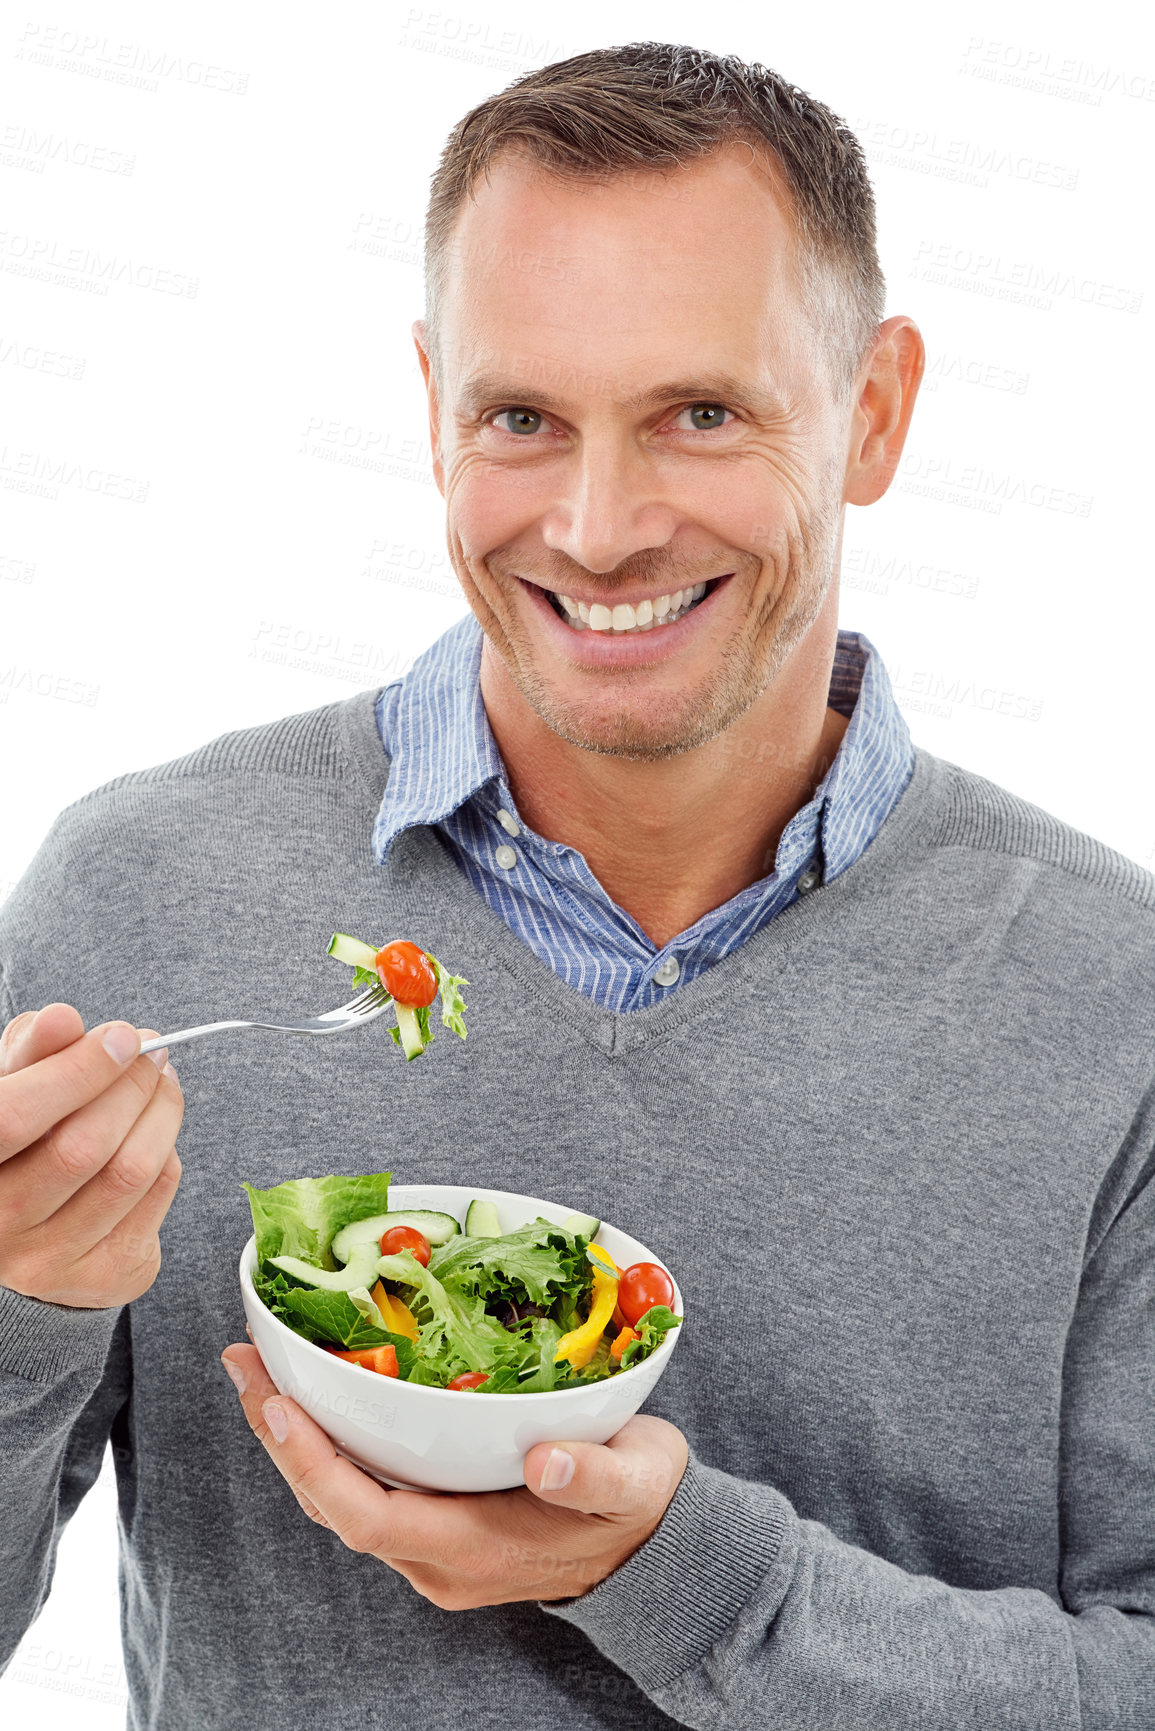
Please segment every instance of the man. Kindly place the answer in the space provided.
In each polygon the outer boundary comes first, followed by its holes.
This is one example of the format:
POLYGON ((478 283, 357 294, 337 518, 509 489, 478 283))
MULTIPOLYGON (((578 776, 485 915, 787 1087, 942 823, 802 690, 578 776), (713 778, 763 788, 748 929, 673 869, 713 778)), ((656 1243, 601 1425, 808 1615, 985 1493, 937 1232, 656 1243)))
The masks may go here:
POLYGON ((472 611, 395 686, 211 743, 186 759, 114 781, 64 812, 0 921, 8 1026, 0 1088, 4 1614, 12 1647, 45 1593, 56 1537, 114 1441, 120 1481, 127 1660, 137 1727, 683 1726, 961 1731, 1117 1731, 1155 1724, 1155 1111, 1149 1005, 1155 946, 1152 875, 996 786, 912 746, 873 646, 836 626, 843 507, 878 500, 899 462, 924 362, 914 322, 883 314, 870 189, 856 142, 830 112, 764 69, 669 45, 633 44, 546 67, 481 105, 454 131, 433 183, 426 320, 415 329, 453 561, 472 611), (461 1498, 388 1491, 339 1456, 304 1411, 276 1395, 252 1346, 226 1347, 241 1408, 211 1358, 237 1334, 236 1260, 249 1228, 238 1184, 376 1166, 419 1180, 530 1189, 606 1217, 654 1246, 679 1274, 685 1336, 645 1412, 604 1447, 558 1440, 528 1452, 524 1490, 461 1498), (336 987, 321 954, 330 929, 414 937, 470 979, 471 1038, 406 1067, 369 1034, 321 1043, 225 1037, 181 1048, 181 1084, 139 1055, 137 1030, 323 1003, 336 987))

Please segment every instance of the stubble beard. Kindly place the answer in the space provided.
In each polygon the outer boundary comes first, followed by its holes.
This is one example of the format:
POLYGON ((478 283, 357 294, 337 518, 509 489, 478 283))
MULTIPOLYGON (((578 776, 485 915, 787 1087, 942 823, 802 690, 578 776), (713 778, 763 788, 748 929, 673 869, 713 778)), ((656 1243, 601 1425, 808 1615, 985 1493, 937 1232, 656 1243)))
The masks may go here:
MULTIPOLYGON (((586 706, 559 698, 534 662, 532 644, 524 633, 504 631, 488 608, 495 631, 487 626, 487 635, 525 701, 558 738, 589 752, 638 761, 658 761, 702 747, 726 731, 767 689, 820 614, 833 574, 840 501, 830 493, 795 532, 785 535, 785 576, 775 593, 762 604, 756 623, 732 637, 710 675, 690 696, 658 698, 647 693, 647 668, 615 670, 613 679, 638 688, 638 702, 607 712, 597 700, 586 706)), ((630 576, 646 579, 645 559, 633 560, 630 576)), ((741 581, 740 569, 730 581, 741 581)))

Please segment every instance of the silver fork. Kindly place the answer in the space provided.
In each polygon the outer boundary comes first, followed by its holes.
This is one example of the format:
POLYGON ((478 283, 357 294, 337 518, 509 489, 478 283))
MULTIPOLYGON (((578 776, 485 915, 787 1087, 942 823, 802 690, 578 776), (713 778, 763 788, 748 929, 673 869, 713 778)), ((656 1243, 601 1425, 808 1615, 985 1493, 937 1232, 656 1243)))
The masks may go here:
POLYGON ((282 1024, 241 1020, 222 1021, 165 1034, 144 1042, 139 1050, 145 1053, 222 1031, 238 1029, 253 1029, 312 1035, 329 1035, 362 1026, 376 1018, 392 1005, 393 999, 381 984, 365 989, 345 1004, 318 1017, 282 1024))

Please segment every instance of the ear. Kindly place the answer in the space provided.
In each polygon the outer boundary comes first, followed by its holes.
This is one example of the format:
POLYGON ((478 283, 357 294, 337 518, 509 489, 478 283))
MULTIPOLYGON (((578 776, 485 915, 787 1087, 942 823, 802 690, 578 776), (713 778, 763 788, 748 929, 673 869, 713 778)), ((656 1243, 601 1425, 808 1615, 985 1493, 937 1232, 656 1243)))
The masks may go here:
POLYGON ((925 347, 916 323, 906 315, 900 315, 885 321, 857 386, 858 393, 852 417, 843 502, 864 506, 875 503, 889 488, 900 460, 925 364, 925 347))
POLYGON ((440 407, 436 374, 432 364, 424 320, 416 320, 411 328, 420 367, 427 391, 430 441, 434 479, 440 493, 444 496, 444 472, 440 444, 440 407))

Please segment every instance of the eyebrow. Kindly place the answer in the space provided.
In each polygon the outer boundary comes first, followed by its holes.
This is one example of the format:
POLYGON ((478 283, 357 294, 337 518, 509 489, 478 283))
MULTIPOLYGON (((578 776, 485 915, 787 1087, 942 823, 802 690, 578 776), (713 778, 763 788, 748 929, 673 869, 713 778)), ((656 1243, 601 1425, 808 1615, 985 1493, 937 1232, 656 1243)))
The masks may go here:
MULTIPOLYGON (((785 411, 785 403, 775 392, 760 388, 751 380, 726 372, 712 372, 666 382, 616 399, 618 406, 635 413, 673 401, 733 404, 769 418, 785 411)), ((464 381, 457 395, 457 406, 467 414, 476 413, 490 402, 539 408, 565 415, 566 400, 534 386, 491 373, 474 376, 464 381)))

